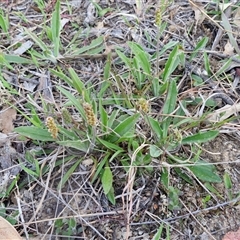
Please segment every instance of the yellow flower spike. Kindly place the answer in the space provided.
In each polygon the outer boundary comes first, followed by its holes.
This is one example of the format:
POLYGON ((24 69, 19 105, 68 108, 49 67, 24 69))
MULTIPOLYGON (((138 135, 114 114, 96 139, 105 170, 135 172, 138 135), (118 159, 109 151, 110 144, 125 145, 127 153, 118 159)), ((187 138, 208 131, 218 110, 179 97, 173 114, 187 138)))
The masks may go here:
POLYGON ((157 26, 160 26, 161 24, 161 17, 162 13, 161 15, 161 10, 159 7, 156 12, 155 18, 155 22, 157 26))
POLYGON ((46 125, 48 129, 48 132, 50 132, 52 137, 55 139, 57 138, 58 134, 58 128, 53 118, 51 117, 47 117, 46 120, 46 125))
POLYGON ((147 113, 149 110, 149 103, 146 99, 142 98, 138 99, 138 101, 136 105, 137 110, 141 111, 145 113, 147 113))
POLYGON ((97 122, 96 118, 91 105, 88 103, 83 103, 83 107, 87 120, 88 125, 92 126, 96 126, 97 122))

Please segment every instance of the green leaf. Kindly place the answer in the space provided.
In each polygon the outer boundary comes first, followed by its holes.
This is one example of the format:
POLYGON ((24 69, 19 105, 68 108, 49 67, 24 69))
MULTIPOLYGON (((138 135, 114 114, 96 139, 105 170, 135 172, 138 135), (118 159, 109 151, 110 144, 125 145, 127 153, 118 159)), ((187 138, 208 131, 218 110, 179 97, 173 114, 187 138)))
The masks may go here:
POLYGON ((163 225, 164 227, 163 223, 162 223, 159 228, 156 234, 153 236, 152 240, 161 240, 162 238, 161 237, 163 229, 163 225))
POLYGON ((118 114, 120 110, 119 109, 117 110, 113 110, 113 111, 110 117, 109 116, 108 124, 108 128, 112 128, 114 121, 115 121, 118 114))
POLYGON ((161 176, 161 182, 166 189, 168 189, 169 185, 169 173, 167 168, 163 167, 162 169, 161 176))
POLYGON ((145 74, 151 75, 151 67, 149 59, 149 57, 148 53, 144 51, 140 45, 134 42, 128 42, 128 44, 132 51, 135 55, 135 58, 139 63, 145 74))
POLYGON ((150 153, 151 157, 157 158, 158 157, 163 153, 163 151, 155 145, 150 145, 150 153))
POLYGON ((168 79, 169 80, 170 75, 171 75, 176 68, 179 62, 178 53, 179 53, 179 49, 178 44, 177 47, 176 45, 170 54, 168 59, 165 65, 164 71, 163 74, 163 80, 165 83, 168 79))
POLYGON ((79 136, 75 133, 76 132, 72 130, 74 129, 71 129, 69 130, 64 128, 60 126, 59 127, 59 132, 65 136, 67 140, 68 139, 71 140, 75 140, 79 139, 79 136))
POLYGON ((217 189, 212 186, 209 182, 205 182, 207 183, 204 183, 204 186, 212 193, 216 194, 219 198, 224 199, 226 199, 222 196, 221 195, 217 189))
POLYGON ((222 75, 221 74, 226 72, 226 70, 227 72, 232 63, 233 62, 231 58, 227 58, 226 61, 220 69, 215 73, 217 78, 218 76, 222 75))
POLYGON ((137 59, 134 56, 133 60, 132 65, 133 63, 133 67, 132 74, 133 74, 137 89, 139 90, 141 89, 143 84, 144 84, 145 79, 145 75, 143 74, 139 63, 137 59))
POLYGON ((83 140, 68 140, 66 141, 57 141, 58 144, 68 147, 73 148, 86 153, 87 151, 88 153, 89 148, 91 143, 87 140, 81 141, 83 140))
POLYGON ((33 39, 36 44, 40 47, 43 52, 49 51, 48 50, 48 48, 46 44, 34 33, 26 28, 25 29, 26 33, 33 39))
POLYGON ((79 165, 83 159, 81 158, 76 162, 75 163, 75 164, 71 166, 71 167, 64 175, 61 179, 57 187, 57 190, 60 190, 68 180, 72 174, 76 169, 79 165))
POLYGON ((100 143, 106 147, 111 150, 118 150, 116 151, 120 150, 124 151, 122 148, 117 145, 114 144, 99 138, 96 139, 100 142, 100 143))
POLYGON ((108 54, 106 63, 104 69, 103 79, 106 81, 108 80, 110 76, 111 64, 111 54, 108 54))
POLYGON ((2 29, 4 33, 8 33, 8 30, 9 26, 7 18, 3 17, 2 13, 1 15, 0 13, 0 26, 2 29))
POLYGON ((162 136, 162 129, 159 122, 151 117, 148 116, 146 119, 146 121, 148 121, 152 129, 153 133, 157 136, 158 140, 161 140, 162 136))
POLYGON ((139 118, 140 114, 138 113, 127 118, 123 121, 114 129, 113 128, 113 133, 109 136, 108 137, 108 141, 113 142, 117 141, 119 138, 123 136, 131 130, 135 125, 139 118))
POLYGON ((131 69, 132 67, 131 60, 125 56, 122 52, 117 49, 115 50, 118 55, 125 64, 127 66, 131 69))
POLYGON ((113 181, 113 177, 112 172, 109 166, 108 165, 107 163, 106 166, 104 169, 103 174, 101 178, 103 189, 105 194, 107 195, 112 187, 113 181))
POLYGON ((78 92, 78 93, 82 95, 83 94, 84 94, 85 100, 88 102, 90 102, 90 98, 87 94, 87 92, 83 82, 80 80, 78 75, 73 68, 70 67, 68 70, 72 80, 73 86, 78 92))
POLYGON ((230 176, 227 172, 225 172, 223 177, 224 183, 226 189, 231 189, 232 188, 232 184, 230 176))
POLYGON ((175 109, 177 97, 177 89, 176 82, 173 78, 173 80, 171 80, 169 85, 167 97, 165 103, 163 107, 163 114, 171 114, 175 109))
POLYGON ((209 76, 211 73, 210 62, 209 57, 205 51, 204 54, 204 65, 206 70, 209 76))
POLYGON ((174 170, 179 176, 180 177, 188 183, 192 185, 193 183, 192 179, 188 176, 190 175, 185 174, 180 168, 175 167, 174 170))
POLYGON ((7 54, 4 55, 5 60, 9 63, 25 64, 29 64, 33 62, 32 61, 28 59, 15 55, 7 54))
POLYGON ((179 42, 171 41, 169 42, 165 45, 163 47, 159 53, 159 57, 160 56, 169 49, 176 46, 178 43, 179 42))
POLYGON ((59 56, 60 38, 61 21, 60 16, 60 2, 61 1, 57 0, 55 7, 55 11, 53 12, 52 19, 51 27, 52 33, 52 38, 54 45, 54 56, 57 57, 59 56))
POLYGON ((14 131, 26 137, 34 140, 45 141, 56 141, 55 139, 51 137, 51 135, 48 131, 47 129, 42 129, 37 127, 31 126, 23 126, 21 127, 16 127, 14 131))
POLYGON ((170 211, 176 210, 180 210, 181 206, 181 202, 179 200, 180 190, 171 186, 169 186, 168 189, 168 200, 169 198, 168 205, 168 209, 172 210, 170 211))
POLYGON ((86 121, 85 113, 83 109, 82 104, 80 104, 80 101, 76 99, 76 97, 72 95, 73 94, 63 88, 59 86, 56 87, 69 99, 79 112, 82 118, 86 121))
POLYGON ((83 47, 72 53, 73 57, 75 55, 77 55, 85 53, 87 54, 91 52, 89 51, 94 49, 95 48, 96 48, 104 43, 104 39, 103 36, 101 36, 97 38, 92 41, 90 45, 86 46, 83 47))
POLYGON ((88 50, 87 54, 90 55, 92 55, 99 54, 105 50, 105 46, 103 45, 100 46, 95 48, 94 48, 90 50, 88 50))
POLYGON ((114 188, 112 186, 111 188, 107 194, 108 195, 106 195, 109 201, 114 205, 116 204, 114 192, 114 188))
POLYGON ((187 137, 182 139, 182 144, 201 143, 207 142, 214 139, 219 133, 219 131, 215 130, 210 130, 212 131, 202 132, 198 133, 187 137))
POLYGON ((107 131, 108 121, 108 117, 107 113, 103 107, 102 105, 102 101, 99 101, 99 108, 101 121, 101 125, 102 131, 106 133, 108 130, 107 131))
POLYGON ((58 71, 53 69, 49 69, 51 73, 58 77, 62 80, 64 80, 67 84, 68 82, 69 86, 73 86, 74 87, 72 79, 67 76, 62 72, 61 68, 57 68, 60 70, 58 71))
POLYGON ((39 177, 39 173, 36 172, 26 167, 22 164, 21 163, 21 168, 28 174, 33 177, 37 177, 38 178, 39 177))
POLYGON ((192 59, 194 59, 200 50, 206 47, 206 43, 207 44, 209 39, 207 38, 209 37, 203 37, 197 44, 194 50, 193 51, 193 52, 190 57, 190 61, 192 61, 192 59))
POLYGON ((188 167, 195 176, 201 180, 207 182, 215 182, 220 183, 222 181, 220 177, 215 173, 215 169, 214 165, 208 164, 206 164, 206 162, 198 160, 195 164, 194 166, 190 166, 188 167), (201 164, 205 164, 206 165, 201 165, 201 164))
POLYGON ((100 174, 101 170, 102 172, 103 167, 109 159, 110 154, 108 151, 106 154, 99 164, 98 163, 97 169, 91 181, 92 184, 97 178, 100 174))
MULTIPOLYGON (((175 109, 177 98, 177 90, 176 81, 174 80, 172 80, 169 85, 169 87, 166 100, 165 99, 165 103, 163 107, 163 114, 171 114, 175 109)), ((163 139, 167 139, 166 138, 168 134, 168 129, 172 121, 172 117, 166 117, 163 121, 162 125, 163 133, 163 139)))

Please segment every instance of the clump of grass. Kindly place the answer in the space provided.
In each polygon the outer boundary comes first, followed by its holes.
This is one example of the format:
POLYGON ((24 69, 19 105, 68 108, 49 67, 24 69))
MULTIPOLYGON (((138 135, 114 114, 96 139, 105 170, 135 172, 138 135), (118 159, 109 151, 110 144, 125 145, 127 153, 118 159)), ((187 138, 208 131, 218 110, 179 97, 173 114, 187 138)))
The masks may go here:
MULTIPOLYGON (((188 55, 177 41, 171 41, 160 49, 154 54, 149 54, 141 45, 134 42, 126 42, 132 54, 125 54, 119 49, 115 50, 118 55, 118 63, 124 68, 124 72, 119 71, 108 56, 104 69, 100 90, 96 92, 93 85, 83 81, 72 67, 60 65, 61 61, 77 58, 83 54, 92 55, 101 53, 105 49, 103 37, 99 37, 91 41, 90 45, 79 48, 75 38, 66 50, 62 46, 61 38, 62 28, 60 21, 60 1, 57 1, 51 23, 41 35, 25 28, 25 33, 34 41, 38 48, 29 52, 32 62, 37 66, 46 65, 49 61, 53 64, 49 71, 61 83, 56 88, 65 99, 61 113, 55 111, 53 105, 50 113, 47 107, 43 108, 43 115, 47 116, 45 124, 34 109, 34 105, 30 105, 32 116, 19 111, 32 125, 19 127, 14 130, 34 143, 46 147, 49 142, 64 148, 69 156, 67 162, 79 157, 64 174, 57 188, 61 190, 82 161, 84 156, 88 155, 94 159, 94 166, 91 174, 91 183, 100 180, 104 193, 112 204, 116 203, 114 186, 115 186, 114 166, 122 168, 130 181, 126 185, 131 191, 136 176, 147 174, 151 175, 154 171, 153 161, 157 161, 161 167, 161 175, 160 182, 169 199, 168 209, 173 212, 182 208, 179 198, 181 192, 171 184, 171 178, 169 169, 173 169, 182 180, 193 185, 194 179, 202 184, 209 183, 206 188, 210 189, 210 193, 215 191, 210 184, 221 182, 222 178, 217 174, 215 166, 200 159, 201 144, 214 139, 218 134, 221 123, 215 124, 207 123, 204 114, 193 118, 188 111, 192 106, 196 107, 203 101, 200 97, 193 100, 188 98, 180 97, 181 74, 178 74, 179 70, 185 66, 186 61, 193 60, 206 45, 208 40, 205 36, 198 42, 195 49, 188 55), (73 116, 70 107, 74 109, 74 113, 78 119, 78 123, 73 116), (158 108, 155 109, 155 101, 160 99, 158 108), (164 62, 160 72, 159 62, 164 62), (69 151, 73 149, 78 152, 69 151), (47 37, 48 41, 43 41, 47 37)), ((25 157, 30 165, 22 167, 25 172, 34 178, 40 178, 42 173, 46 173, 50 169, 40 164, 35 157, 27 152, 25 157)), ((0 58, 0 65, 13 70, 12 63, 19 63, 30 64, 29 59, 3 54, 0 58)), ((56 221, 57 232, 71 235, 70 227, 75 228, 75 221, 71 222, 56 221)), ((164 9, 159 8, 156 13, 156 24, 158 28, 158 38, 165 30, 167 23, 163 21, 162 16, 164 9)), ((232 198, 231 187, 231 180, 228 175, 224 175, 224 182, 230 199, 232 198)), ((200 77, 192 75, 193 85, 197 87, 204 83, 200 77)), ((0 25, 3 30, 7 27, 6 16, 1 16, 0 25)), ((99 15, 103 15, 110 10, 98 8, 99 15)), ((154 239, 162 234, 163 225, 161 225, 154 239)), ((208 203, 210 194, 203 199, 203 206, 208 203)), ((204 54, 206 69, 209 69, 209 62, 204 54)), ((53 167, 58 167, 62 162, 58 162, 53 167)), ((47 106, 43 99, 42 105, 47 106)))

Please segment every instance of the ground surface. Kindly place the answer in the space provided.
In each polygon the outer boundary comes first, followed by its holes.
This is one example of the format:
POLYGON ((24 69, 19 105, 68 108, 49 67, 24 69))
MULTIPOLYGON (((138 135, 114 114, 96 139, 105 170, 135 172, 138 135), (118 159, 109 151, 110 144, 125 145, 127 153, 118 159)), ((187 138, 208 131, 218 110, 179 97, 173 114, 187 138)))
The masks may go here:
MULTIPOLYGON (((170 199, 168 192, 161 184, 161 178, 164 158, 156 158, 151 162, 154 170, 150 173, 144 170, 135 176, 131 197, 133 202, 130 209, 124 197, 129 194, 126 190, 127 178, 125 171, 114 160, 112 164, 116 204, 111 204, 104 194, 100 180, 90 183, 95 166, 92 155, 86 154, 64 186, 59 190, 58 185, 64 175, 82 154, 58 165, 53 164, 72 155, 72 149, 66 149, 53 143, 42 144, 35 141, 21 141, 14 133, 14 127, 30 124, 20 113, 6 111, 9 105, 1 99, 1 117, 0 164, 1 191, 4 192, 12 180, 11 176, 19 175, 18 186, 9 196, 1 198, 3 217, 14 216, 20 210, 21 216, 14 223, 18 232, 24 236, 28 234, 30 239, 92 239, 152 239, 163 222, 164 230, 160 239, 176 239, 180 240, 193 239, 205 240, 210 239, 221 239, 229 230, 236 231, 240 225, 240 208, 239 204, 240 182, 240 147, 239 126, 237 120, 220 129, 220 135, 215 139, 201 146, 202 150, 201 156, 206 162, 215 164, 218 174, 222 177, 226 174, 230 177, 232 184, 228 190, 224 182, 213 184, 211 188, 193 177, 193 184, 189 184, 177 175, 172 165, 166 165, 170 175, 170 185, 179 190, 177 208, 173 210, 168 209, 170 199), (45 153, 34 157, 41 163, 41 172, 48 165, 48 170, 35 179, 30 178, 28 174, 22 170, 21 165, 27 151, 34 155, 38 150, 45 153), (131 225, 127 229, 127 221, 131 225)), ((153 54, 157 51, 155 43, 156 37, 155 14, 159 6, 157 1, 145 1, 138 6, 131 0, 122 1, 106 0, 96 1, 102 9, 110 8, 103 16, 97 15, 95 6, 86 1, 63 1, 61 15, 66 21, 62 37, 63 45, 71 49, 71 40, 76 37, 78 47, 87 46, 95 37, 104 36, 105 50, 92 55, 87 53, 75 58, 70 55, 61 61, 61 67, 73 67, 84 83, 92 82, 96 91, 101 91, 101 81, 107 55, 111 51, 116 71, 123 73, 127 70, 117 62, 115 48, 120 47, 127 51, 127 40, 139 43, 148 53, 153 54)), ((225 55, 220 58, 212 58, 210 62, 212 72, 216 73, 223 64, 220 60, 229 55, 225 48, 228 38, 225 32, 215 43, 219 31, 218 19, 214 20, 201 14, 206 2, 197 1, 196 6, 189 1, 178 0, 170 2, 163 14, 162 21, 169 23, 160 40, 160 49, 171 41, 178 41, 186 52, 192 50, 202 37, 209 36, 207 47, 215 57, 218 53, 225 55)), ((58 113, 66 101, 56 88, 62 81, 51 75, 51 92, 44 91, 42 73, 49 74, 48 68, 52 67, 52 63, 40 66, 15 64, 12 70, 2 68, 2 76, 21 94, 17 97, 12 97, 8 91, 1 90, 1 98, 10 101, 23 112, 27 102, 35 103, 36 111, 41 119, 45 118, 39 95, 39 91, 44 99, 54 103, 58 113), (27 76, 31 76, 30 82, 27 76), (31 101, 28 95, 32 96, 31 101)), ((46 20, 44 19, 39 7, 34 1, 1 1, 3 11, 9 15, 11 37, 7 38, 2 32, 1 50, 6 52, 22 33, 22 27, 39 31, 44 27, 43 21, 49 21, 56 1, 45 1, 46 20)), ((218 106, 214 110, 219 109, 230 102, 238 102, 238 86, 232 91, 232 85, 227 81, 206 82, 201 87, 190 84, 188 74, 179 94, 179 99, 187 95, 192 97, 202 90, 206 90, 206 97, 210 96, 215 86, 219 91, 218 106)), ((188 70, 196 73, 204 68, 204 58, 197 56, 190 65, 188 70)), ((158 114, 164 99, 160 96, 151 102, 151 114, 158 114)), ((131 81, 124 88, 127 94, 133 91, 131 81)), ((174 75, 184 76, 184 69, 178 68, 174 75)), ((208 6, 212 11, 218 9, 216 3, 208 6)), ((238 68, 230 67, 233 71, 232 76, 236 75, 238 68)), ((159 67, 161 71, 166 61, 164 58, 159 67)), ((79 117, 73 109, 72 114, 76 119, 79 117)), ((231 12, 229 18, 234 18, 236 12, 231 12)), ((101 157, 99 152, 95 157, 98 162, 101 157)), ((188 109, 195 115, 198 110, 188 109)), ((182 147, 179 151, 189 151, 182 147)), ((239 44, 239 34, 236 38, 239 44)), ((116 92, 120 90, 116 86, 116 92)))

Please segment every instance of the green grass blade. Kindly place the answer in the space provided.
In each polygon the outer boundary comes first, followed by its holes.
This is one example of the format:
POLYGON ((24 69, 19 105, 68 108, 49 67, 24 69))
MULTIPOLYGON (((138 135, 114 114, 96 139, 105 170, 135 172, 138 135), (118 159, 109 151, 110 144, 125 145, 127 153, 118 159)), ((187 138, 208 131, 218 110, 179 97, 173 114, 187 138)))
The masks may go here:
POLYGON ((79 139, 79 136, 77 135, 76 134, 74 131, 66 129, 60 126, 59 127, 59 132, 63 134, 63 137, 64 135, 67 139, 71 140, 75 140, 79 139))
POLYGON ((169 80, 170 75, 171 75, 176 68, 179 63, 179 59, 178 57, 179 51, 179 47, 177 44, 177 47, 176 45, 170 54, 168 59, 165 65, 164 71, 163 74, 163 80, 165 83, 168 79, 169 80))
POLYGON ((101 161, 98 165, 97 169, 91 181, 92 184, 95 180, 96 180, 103 168, 103 167, 108 159, 109 159, 110 154, 111 153, 107 152, 103 159, 102 161, 101 159, 101 161))
POLYGON ((109 166, 108 162, 106 162, 101 179, 102 184, 105 195, 107 195, 112 187, 113 181, 113 177, 112 172, 109 166))
MULTIPOLYGON (((168 91, 167 96, 165 103, 163 107, 163 114, 170 114, 175 110, 177 98, 177 87, 176 82, 175 80, 171 80, 168 91)), ((171 123, 172 119, 172 117, 166 117, 163 121, 162 125, 163 133, 163 138, 164 140, 167 136, 168 132, 168 128, 171 123)))
POLYGON ((175 80, 171 80, 170 84, 169 85, 167 96, 163 109, 163 114, 170 114, 175 110, 177 98, 177 89, 176 82, 175 80))
POLYGON ((51 137, 51 135, 48 131, 47 129, 42 129, 37 127, 29 126, 24 126, 20 127, 16 127, 14 131, 19 134, 31 139, 35 140, 44 141, 55 141, 55 139, 51 137))
POLYGON ((101 128, 104 133, 106 133, 108 129, 107 130, 108 122, 108 115, 106 111, 105 110, 102 105, 102 101, 100 99, 99 104, 99 108, 101 123, 101 128))
POLYGON ((88 93, 85 87, 83 82, 82 82, 77 74, 74 69, 70 67, 68 70, 72 80, 74 88, 79 92, 77 93, 79 93, 84 96, 85 101, 89 103, 91 102, 90 97, 88 94, 88 93))
POLYGON ((230 173, 225 172, 223 177, 224 181, 224 185, 227 190, 228 188, 228 190, 232 188, 232 183, 231 178, 229 174, 230 173))
POLYGON ((45 52, 49 51, 47 45, 34 33, 26 28, 25 27, 25 31, 33 40, 41 49, 44 53, 45 52))
POLYGON ((1 14, 0 15, 0 26, 2 29, 4 33, 8 33, 9 28, 9 24, 7 18, 5 17, 1 14))
POLYGON ((120 110, 114 110, 111 114, 108 121, 108 128, 112 128, 113 124, 117 117, 117 115, 118 115, 120 110))
POLYGON ((204 52, 204 63, 205 69, 210 77, 211 74, 211 71, 209 58, 206 52, 204 52))
POLYGON ((145 74, 151 75, 151 67, 148 53, 144 51, 140 45, 136 43, 132 42, 128 42, 129 47, 130 47, 132 52, 134 53, 135 57, 139 63, 143 70, 145 74))
POLYGON ((87 151, 88 153, 89 148, 91 143, 87 140, 81 141, 83 140, 68 140, 66 141, 57 141, 57 143, 63 146, 73 148, 86 153, 87 151))
POLYGON ((202 132, 183 138, 182 140, 182 144, 186 144, 199 143, 204 143, 214 139, 219 133, 219 131, 215 130, 210 130, 212 131, 202 132))
POLYGON ((117 145, 112 143, 99 138, 97 138, 97 141, 110 150, 115 151, 124 151, 122 148, 117 145))
POLYGON ((158 141, 161 139, 162 139, 163 133, 163 131, 161 127, 159 122, 151 117, 149 117, 145 120, 148 121, 151 127, 153 132, 157 137, 158 141))
POLYGON ((121 137, 123 136, 131 130, 135 125, 139 118, 140 114, 135 114, 127 118, 123 121, 114 129, 112 134, 109 136, 107 140, 111 142, 115 142, 116 141, 121 137))
POLYGON ((55 7, 55 11, 53 12, 52 19, 51 27, 52 33, 52 38, 54 45, 54 56, 57 57, 59 56, 60 40, 61 21, 60 16, 60 2, 61 1, 57 0, 55 7))
POLYGON ((39 175, 39 174, 30 169, 26 167, 22 164, 21 163, 21 168, 28 174, 33 177, 37 177, 38 179, 39 175))
POLYGON ((80 113, 82 118, 86 121, 85 113, 83 108, 81 104, 80 105, 80 101, 75 98, 75 96, 73 96, 70 92, 59 86, 56 87, 69 99, 79 112, 80 113))
POLYGON ((50 72, 56 76, 63 80, 67 83, 70 84, 68 85, 74 87, 72 79, 65 75, 59 67, 59 71, 58 71, 54 69, 50 69, 50 72))
POLYGON ((125 64, 125 65, 131 69, 132 67, 131 60, 125 56, 122 52, 117 49, 116 48, 116 52, 121 59, 125 64))
POLYGON ((18 55, 5 54, 4 56, 5 60, 9 63, 24 64, 28 64, 32 63, 32 61, 23 57, 17 56, 18 55))
POLYGON ((207 44, 209 39, 207 38, 209 37, 203 37, 197 44, 194 50, 193 51, 192 55, 191 53, 190 60, 188 61, 192 61, 196 56, 199 52, 201 50, 205 48, 207 44))
POLYGON ((101 36, 93 40, 90 44, 91 45, 85 46, 83 47, 77 50, 76 50, 73 52, 72 53, 73 57, 75 55, 84 54, 82 53, 89 54, 90 52, 90 51, 100 46, 101 44, 102 46, 104 42, 104 38, 101 36))
POLYGON ((160 56, 164 53, 169 49, 173 48, 174 47, 178 44, 178 42, 172 41, 171 41, 165 45, 164 46, 160 52, 159 51, 159 56, 160 56))
POLYGON ((162 223, 159 228, 157 232, 153 237, 152 240, 160 240, 163 238, 161 238, 163 230, 163 225, 164 227, 163 223, 162 223))

